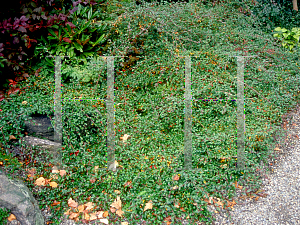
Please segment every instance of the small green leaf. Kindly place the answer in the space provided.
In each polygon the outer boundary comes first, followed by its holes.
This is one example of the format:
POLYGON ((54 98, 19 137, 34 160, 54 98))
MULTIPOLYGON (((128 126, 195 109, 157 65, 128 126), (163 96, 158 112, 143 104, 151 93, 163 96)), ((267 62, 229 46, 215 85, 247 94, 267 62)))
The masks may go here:
POLYGON ((59 29, 59 37, 58 35, 59 40, 60 40, 62 28, 61 26, 59 29))
POLYGON ((50 36, 46 37, 50 40, 57 40, 57 38, 50 36))
POLYGON ((104 38, 104 35, 106 34, 103 34, 93 45, 93 47, 99 43, 100 41, 101 43, 104 38))
POLYGON ((53 66, 54 66, 54 64, 53 59, 47 57, 45 58, 48 65, 53 66))
POLYGON ((286 38, 290 35, 286 33, 285 33, 283 34, 284 38, 286 38))
POLYGON ((88 13, 88 17, 87 15, 88 20, 90 20, 92 15, 92 9, 91 7, 88 13))
POLYGON ((67 28, 69 32, 70 36, 71 35, 71 31, 72 33, 70 25, 68 24, 67 23, 67 28))
POLYGON ((99 15, 101 14, 97 11, 92 15, 91 19, 92 19, 98 16, 99 15))
POLYGON ((61 48, 63 53, 67 52, 66 51, 65 47, 63 45, 62 48, 61 48))
POLYGON ((77 16, 80 15, 80 12, 82 8, 81 3, 80 5, 79 3, 78 8, 76 12, 77 16))
POLYGON ((37 4, 36 6, 35 1, 34 3, 33 1, 29 3, 35 8, 37 8, 37 4))
POLYGON ((83 52, 82 46, 80 45, 76 42, 74 42, 74 44, 75 48, 81 52, 83 52))
POLYGON ((57 25, 53 25, 52 28, 59 29, 59 26, 57 25))
POLYGON ((44 37, 42 35, 41 37, 42 41, 46 44, 48 44, 48 43, 44 37))
POLYGON ((50 29, 49 28, 49 32, 55 37, 58 38, 54 31, 50 29))
POLYGON ((138 196, 145 195, 143 194, 147 193, 147 191, 143 191, 139 193, 138 196))
POLYGON ((293 36, 296 42, 297 41, 298 43, 300 35, 298 34, 294 35, 293 36))
POLYGON ((275 31, 281 31, 281 29, 282 28, 279 27, 275 28, 275 31))

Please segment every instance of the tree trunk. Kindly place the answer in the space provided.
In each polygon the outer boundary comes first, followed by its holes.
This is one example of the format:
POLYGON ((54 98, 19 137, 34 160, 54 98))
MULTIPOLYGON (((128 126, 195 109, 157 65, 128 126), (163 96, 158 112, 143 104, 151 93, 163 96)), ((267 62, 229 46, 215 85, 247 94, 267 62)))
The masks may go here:
POLYGON ((293 0, 293 10, 294 10, 298 11, 297 0, 293 0))

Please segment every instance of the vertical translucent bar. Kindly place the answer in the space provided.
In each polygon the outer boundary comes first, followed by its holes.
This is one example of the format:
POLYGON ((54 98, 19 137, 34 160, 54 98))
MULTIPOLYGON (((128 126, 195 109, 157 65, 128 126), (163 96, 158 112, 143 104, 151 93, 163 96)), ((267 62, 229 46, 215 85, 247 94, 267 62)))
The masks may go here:
POLYGON ((185 170, 191 170, 192 168, 192 112, 191 103, 192 99, 191 92, 191 57, 189 56, 185 58, 185 120, 184 127, 185 125, 184 135, 185 145, 184 160, 184 164, 185 170))
POLYGON ((114 135, 114 83, 114 58, 112 57, 107 57, 107 148, 108 166, 108 170, 116 171, 115 158, 114 152, 115 148, 114 143, 115 138, 114 135))
POLYGON ((62 111, 61 102, 61 57, 56 55, 55 60, 55 92, 54 99, 55 97, 54 106, 54 114, 55 118, 54 133, 54 142, 59 143, 60 145, 53 153, 54 165, 53 169, 54 169, 58 170, 63 168, 61 168, 62 160, 61 150, 62 142, 62 122, 61 115, 62 111))
POLYGON ((237 57, 237 158, 238 170, 243 170, 245 165, 244 151, 245 143, 245 139, 244 141, 245 135, 245 128, 244 107, 244 58, 242 57, 237 57))

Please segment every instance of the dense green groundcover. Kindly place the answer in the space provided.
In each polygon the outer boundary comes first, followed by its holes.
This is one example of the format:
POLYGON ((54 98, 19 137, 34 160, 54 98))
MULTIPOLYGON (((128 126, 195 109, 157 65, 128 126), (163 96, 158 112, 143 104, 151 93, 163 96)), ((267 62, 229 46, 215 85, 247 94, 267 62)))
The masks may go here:
MULTIPOLYGON (((53 216, 50 220, 56 224, 69 207, 70 197, 80 205, 92 202, 98 206, 92 211, 109 211, 109 224, 118 224, 125 221, 135 224, 142 219, 152 224, 159 224, 170 219, 176 224, 180 224, 179 218, 183 216, 191 221, 202 221, 210 224, 211 213, 206 209, 209 197, 219 198, 218 202, 228 208, 234 194, 237 180, 240 186, 247 187, 252 194, 260 189, 260 181, 254 172, 258 170, 261 162, 266 163, 270 157, 276 157, 274 135, 285 131, 280 129, 281 116, 299 102, 298 49, 291 53, 280 47, 281 43, 268 34, 248 25, 256 23, 253 17, 246 17, 233 8, 225 5, 203 5, 199 2, 177 5, 164 5, 151 7, 127 8, 118 21, 114 31, 118 35, 102 56, 123 55, 134 40, 138 43, 135 47, 143 49, 142 57, 129 68, 121 66, 129 62, 126 58, 114 57, 115 75, 115 157, 119 167, 116 173, 106 170, 98 170, 94 167, 105 168, 107 164, 106 157, 106 103, 102 99, 106 98, 106 85, 107 69, 104 62, 99 62, 99 66, 103 68, 99 76, 91 72, 99 57, 93 57, 87 67, 78 64, 62 64, 62 98, 80 98, 84 100, 62 101, 63 139, 62 159, 66 175, 51 179, 58 187, 35 185, 37 178, 50 179, 52 158, 40 151, 26 152, 27 157, 21 164, 4 150, 12 145, 11 134, 18 139, 23 135, 25 116, 33 112, 52 114, 54 99, 54 68, 42 62, 36 65, 36 69, 42 68, 38 76, 31 76, 25 81, 19 84, 21 91, 10 95, 11 99, 0 102, 1 113, 2 151, 0 161, 5 169, 15 174, 20 170, 36 168, 34 179, 23 179, 31 190, 35 187, 39 191, 34 193, 42 209, 50 207, 53 216), (246 58, 244 71, 245 91, 245 143, 246 169, 240 173, 236 168, 236 107, 237 76, 237 67, 236 58, 230 55, 254 55, 258 57, 246 58), (185 67, 183 58, 175 56, 200 56, 191 58, 192 96, 193 168, 198 170, 186 171, 182 169, 184 162, 184 117, 185 67), (80 127, 84 126, 85 114, 92 115, 94 128, 83 135, 78 133, 80 127), (121 211, 114 212, 110 206, 119 195, 122 204, 121 211), (125 144, 119 139, 127 134, 131 136, 125 144), (211 99, 223 99, 217 102, 211 99)), ((80 213, 78 218, 83 219, 84 214, 80 213)))

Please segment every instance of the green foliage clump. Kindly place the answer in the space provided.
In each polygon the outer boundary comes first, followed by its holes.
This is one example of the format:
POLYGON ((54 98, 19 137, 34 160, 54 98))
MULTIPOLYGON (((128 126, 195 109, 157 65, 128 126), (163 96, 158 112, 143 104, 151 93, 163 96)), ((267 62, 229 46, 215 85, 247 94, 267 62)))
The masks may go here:
POLYGON ((252 25, 258 29, 261 29, 267 33, 271 33, 274 27, 286 27, 287 29, 291 29, 294 27, 300 27, 300 17, 298 12, 293 9, 293 5, 291 0, 286 1, 278 0, 272 0, 274 1, 266 0, 256 0, 255 3, 250 5, 251 12, 252 16, 256 19, 256 23, 252 25))
POLYGON ((101 76, 100 72, 103 71, 103 67, 104 65, 103 60, 101 61, 100 57, 95 57, 93 58, 87 62, 87 65, 76 65, 74 66, 66 65, 65 69, 62 72, 63 75, 64 73, 66 77, 70 77, 79 82, 83 82, 88 83, 86 82, 94 81, 101 76))
POLYGON ((294 47, 295 46, 299 46, 300 28, 294 28, 290 31, 284 28, 278 27, 275 29, 276 33, 272 35, 279 38, 282 40, 282 46, 285 48, 289 48, 290 52, 292 52, 292 50, 294 47))
POLYGON ((4 208, 5 209, 1 208, 0 209, 0 225, 5 225, 7 221, 7 216, 8 218, 9 214, 8 210, 4 208))

